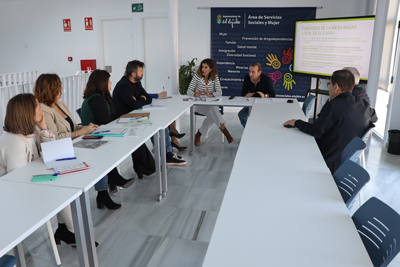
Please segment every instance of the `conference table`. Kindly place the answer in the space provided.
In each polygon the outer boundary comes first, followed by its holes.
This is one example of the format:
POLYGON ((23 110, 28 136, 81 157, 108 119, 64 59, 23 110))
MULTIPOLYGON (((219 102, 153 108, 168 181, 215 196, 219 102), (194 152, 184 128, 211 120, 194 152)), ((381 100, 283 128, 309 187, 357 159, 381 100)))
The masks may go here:
POLYGON ((314 138, 295 129, 286 128, 281 125, 289 119, 306 119, 296 100, 293 104, 279 99, 263 103, 254 103, 251 114, 244 131, 215 227, 210 242, 203 266, 373 266, 355 227, 346 206, 326 165, 314 138))
MULTIPOLYGON (((0 187, 2 191, 0 195, 0 213, 2 217, 0 224, 0 257, 7 253, 14 248, 14 254, 18 259, 18 266, 26 266, 21 242, 49 220, 65 207, 70 204, 73 209, 80 210, 79 196, 83 193, 79 189, 55 187, 33 183, 21 183, 0 179, 0 187)), ((83 233, 82 225, 77 222, 75 225, 75 233, 83 233)), ((85 246, 81 243, 77 242, 78 249, 85 246)))

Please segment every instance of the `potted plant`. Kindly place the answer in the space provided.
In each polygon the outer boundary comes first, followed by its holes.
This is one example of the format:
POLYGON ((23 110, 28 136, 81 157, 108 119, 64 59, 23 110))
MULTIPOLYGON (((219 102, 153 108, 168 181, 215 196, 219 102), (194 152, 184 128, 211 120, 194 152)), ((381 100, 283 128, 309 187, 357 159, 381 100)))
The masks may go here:
POLYGON ((196 70, 195 67, 195 62, 197 59, 198 58, 193 58, 190 62, 189 60, 187 65, 181 65, 179 69, 179 91, 181 95, 186 95, 187 93, 188 87, 196 70))

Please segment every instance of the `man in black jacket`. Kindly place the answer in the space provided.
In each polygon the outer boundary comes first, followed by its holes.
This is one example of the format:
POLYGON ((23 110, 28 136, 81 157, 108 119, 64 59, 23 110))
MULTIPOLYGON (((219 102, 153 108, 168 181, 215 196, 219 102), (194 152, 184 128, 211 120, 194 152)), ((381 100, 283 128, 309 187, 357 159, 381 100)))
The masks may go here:
MULTIPOLYGON (((275 97, 275 93, 272 80, 271 78, 262 73, 261 65, 258 63, 253 63, 249 68, 249 74, 246 75, 244 80, 242 89, 241 96, 248 97, 259 97, 263 98, 270 97, 275 97)), ((246 125, 249 114, 249 107, 245 107, 237 114, 243 127, 246 125)))
MULTIPOLYGON (((112 99, 115 110, 118 118, 122 115, 130 112, 134 110, 142 108, 142 106, 150 104, 152 101, 151 97, 149 96, 142 86, 140 81, 143 77, 143 73, 144 63, 138 60, 134 60, 127 63, 125 74, 121 79, 116 85, 114 89, 112 99)), ((165 129, 166 148, 167 154, 166 160, 167 165, 185 165, 187 162, 180 157, 173 153, 173 150, 171 145, 171 141, 168 128, 165 129)))
POLYGON ((329 83, 329 96, 331 100, 324 105, 319 116, 313 124, 299 120, 289 120, 283 124, 296 127, 301 131, 314 136, 327 165, 332 174, 336 171, 340 164, 341 153, 349 142, 356 136, 361 137, 370 127, 374 127, 373 123, 377 121, 377 117, 374 110, 370 106, 368 102, 364 100, 358 100, 351 94, 354 84, 354 76, 349 70, 338 70, 333 73, 329 83))

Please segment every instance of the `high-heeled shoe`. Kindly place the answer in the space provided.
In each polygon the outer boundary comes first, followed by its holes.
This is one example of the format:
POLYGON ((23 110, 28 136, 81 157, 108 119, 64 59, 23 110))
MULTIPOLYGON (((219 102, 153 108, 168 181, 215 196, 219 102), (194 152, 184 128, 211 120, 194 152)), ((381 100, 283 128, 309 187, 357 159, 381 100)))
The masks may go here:
POLYGON ((229 132, 226 127, 222 130, 221 128, 222 133, 226 136, 224 137, 226 137, 229 144, 233 142, 234 140, 234 139, 229 132))
POLYGON ((185 146, 180 146, 174 142, 171 142, 172 147, 176 148, 180 151, 187 149, 187 147, 185 146))
POLYGON ((62 241, 71 246, 74 247, 76 246, 76 242, 74 233, 70 232, 67 228, 65 224, 58 224, 58 227, 54 235, 54 238, 57 245, 60 245, 62 241))
MULTIPOLYGON (((54 236, 55 241, 57 245, 61 245, 61 240, 72 247, 76 247, 76 245, 75 234, 69 231, 66 226, 65 224, 58 224, 58 228, 55 233, 54 236)), ((95 241, 95 246, 98 247, 99 243, 95 241)))
POLYGON ((110 184, 124 188, 127 188, 133 184, 135 180, 134 178, 128 179, 124 179, 118 172, 115 168, 108 174, 108 183, 110 184))
POLYGON ((96 198, 97 208, 100 209, 106 208, 110 210, 115 210, 121 208, 122 205, 115 203, 110 197, 107 190, 103 190, 105 191, 98 191, 98 194, 96 198))
POLYGON ((185 133, 177 134, 173 132, 170 131, 169 134, 171 137, 175 137, 179 139, 180 139, 185 136, 185 133))
POLYGON ((194 142, 195 146, 199 146, 201 142, 201 135, 202 135, 199 130, 198 131, 195 135, 195 140, 194 142))

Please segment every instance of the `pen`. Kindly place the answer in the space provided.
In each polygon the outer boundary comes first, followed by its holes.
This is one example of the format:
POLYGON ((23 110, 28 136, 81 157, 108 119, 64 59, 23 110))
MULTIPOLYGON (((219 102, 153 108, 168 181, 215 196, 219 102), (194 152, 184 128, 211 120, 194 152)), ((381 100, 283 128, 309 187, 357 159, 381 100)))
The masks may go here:
POLYGON ((104 131, 94 132, 94 134, 98 134, 103 133, 110 132, 110 130, 108 130, 104 131))
POLYGON ((56 159, 56 161, 61 161, 70 160, 74 160, 77 158, 75 157, 70 157, 72 158, 68 158, 56 159))
POLYGON ((164 85, 163 87, 163 91, 165 91, 164 85))

